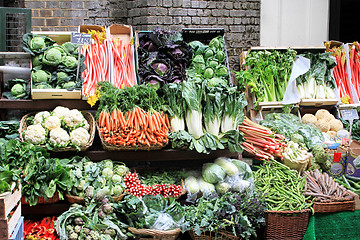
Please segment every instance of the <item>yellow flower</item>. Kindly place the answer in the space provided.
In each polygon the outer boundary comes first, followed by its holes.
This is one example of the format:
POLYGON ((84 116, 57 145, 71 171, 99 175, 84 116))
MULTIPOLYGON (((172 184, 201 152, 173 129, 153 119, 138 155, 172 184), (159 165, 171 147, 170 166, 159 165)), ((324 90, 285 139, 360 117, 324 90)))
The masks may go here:
POLYGON ((99 99, 100 98, 100 94, 98 90, 96 90, 94 94, 89 97, 88 98, 87 103, 92 107, 94 106, 99 99))

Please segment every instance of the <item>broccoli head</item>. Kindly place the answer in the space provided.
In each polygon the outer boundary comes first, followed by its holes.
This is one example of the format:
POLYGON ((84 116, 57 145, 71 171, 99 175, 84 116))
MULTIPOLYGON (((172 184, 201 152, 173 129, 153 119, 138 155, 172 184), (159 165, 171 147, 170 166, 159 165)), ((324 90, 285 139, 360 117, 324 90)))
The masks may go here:
POLYGON ((328 156, 324 148, 320 145, 314 145, 316 146, 312 149, 312 153, 314 157, 315 162, 321 164, 325 164, 328 158, 328 156))

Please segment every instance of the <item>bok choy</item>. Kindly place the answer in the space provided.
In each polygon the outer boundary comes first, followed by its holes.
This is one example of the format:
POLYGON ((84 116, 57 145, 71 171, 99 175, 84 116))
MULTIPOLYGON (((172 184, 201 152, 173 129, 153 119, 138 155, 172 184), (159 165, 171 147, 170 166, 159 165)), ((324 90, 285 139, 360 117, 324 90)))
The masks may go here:
POLYGON ((188 131, 195 139, 198 139, 205 134, 204 133, 202 123, 202 106, 203 88, 201 84, 193 81, 185 81, 182 85, 182 96, 184 99, 186 108, 185 112, 185 116, 186 124, 188 131))
POLYGON ((182 130, 185 130, 185 123, 184 116, 185 102, 183 98, 182 97, 182 85, 178 83, 171 83, 163 86, 164 97, 167 104, 167 105, 163 106, 168 113, 170 117, 170 120, 171 130, 175 132, 182 130))
POLYGON ((223 88, 219 87, 205 87, 205 95, 204 99, 205 101, 203 110, 205 127, 206 131, 211 134, 217 136, 219 135, 220 128, 223 109, 224 104, 223 103, 223 88))

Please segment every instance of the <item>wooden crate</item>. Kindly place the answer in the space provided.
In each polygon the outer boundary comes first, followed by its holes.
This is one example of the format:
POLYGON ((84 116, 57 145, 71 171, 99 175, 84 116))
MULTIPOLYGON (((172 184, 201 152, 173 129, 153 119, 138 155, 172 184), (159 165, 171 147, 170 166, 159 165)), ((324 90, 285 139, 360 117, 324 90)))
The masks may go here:
POLYGON ((21 216, 21 205, 20 201, 21 197, 21 191, 22 190, 18 189, 12 193, 8 192, 1 195, 0 196, 0 239, 9 239, 17 224, 18 223, 21 216), (12 212, 13 212, 11 217, 9 218, 8 219, 8 215, 12 212))
MULTIPOLYGON (((77 90, 75 89, 71 91, 69 91, 65 89, 33 89, 32 86, 32 80, 31 83, 31 95, 32 99, 81 99, 81 90, 77 90)), ((66 42, 69 42, 71 39, 71 32, 52 32, 43 31, 41 32, 32 32, 33 34, 47 36, 54 40, 57 44, 61 45, 66 42)))

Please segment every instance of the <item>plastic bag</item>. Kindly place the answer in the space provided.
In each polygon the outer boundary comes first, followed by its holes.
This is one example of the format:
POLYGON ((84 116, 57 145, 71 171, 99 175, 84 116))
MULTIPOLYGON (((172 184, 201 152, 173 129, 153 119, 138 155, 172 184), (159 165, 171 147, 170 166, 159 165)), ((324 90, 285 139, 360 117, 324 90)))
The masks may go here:
POLYGON ((232 159, 231 162, 238 168, 239 172, 239 174, 238 174, 242 179, 247 180, 251 178, 253 178, 253 173, 251 167, 247 163, 236 159, 232 159))
POLYGON ((239 173, 239 171, 236 165, 231 162, 231 159, 223 157, 218 157, 220 158, 215 159, 214 163, 222 167, 225 171, 228 176, 232 176, 240 174, 239 173))
POLYGON ((204 196, 210 198, 214 198, 218 196, 214 185, 210 183, 205 181, 202 177, 197 178, 200 190, 200 191, 203 195, 204 196))
POLYGON ((197 180, 194 176, 190 176, 186 178, 184 182, 184 185, 187 192, 187 197, 186 201, 189 202, 193 202, 196 200, 197 196, 200 191, 200 187, 197 180))
POLYGON ((202 176, 206 182, 213 184, 217 184, 216 183, 221 181, 225 178, 226 174, 225 170, 220 166, 214 163, 207 163, 203 165, 202 176))
POLYGON ((173 219, 169 214, 165 213, 160 213, 159 212, 158 217, 155 222, 151 227, 151 229, 162 230, 166 231, 167 230, 175 228, 173 227, 178 227, 176 223, 175 223, 173 219))

